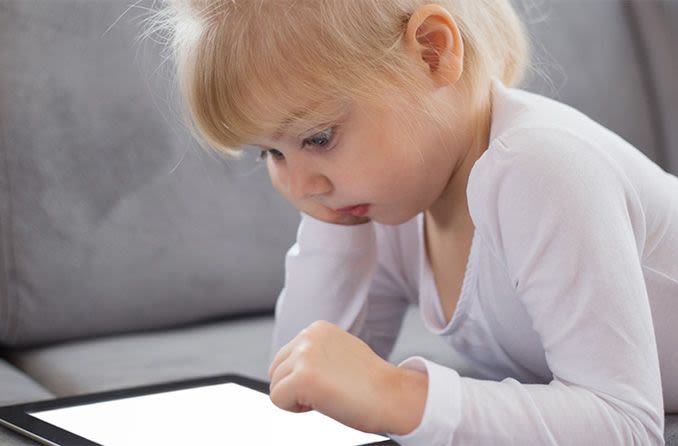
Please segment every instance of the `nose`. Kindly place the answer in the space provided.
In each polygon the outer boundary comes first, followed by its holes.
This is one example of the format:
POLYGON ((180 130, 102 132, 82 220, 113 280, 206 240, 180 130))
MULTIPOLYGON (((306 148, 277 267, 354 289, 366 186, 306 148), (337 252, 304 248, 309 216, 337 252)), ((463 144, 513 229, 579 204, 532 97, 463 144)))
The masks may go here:
POLYGON ((327 176, 321 173, 311 169, 303 165, 298 165, 294 167, 290 167, 288 182, 289 192, 295 200, 307 199, 312 197, 329 193, 332 189, 332 184, 327 176))

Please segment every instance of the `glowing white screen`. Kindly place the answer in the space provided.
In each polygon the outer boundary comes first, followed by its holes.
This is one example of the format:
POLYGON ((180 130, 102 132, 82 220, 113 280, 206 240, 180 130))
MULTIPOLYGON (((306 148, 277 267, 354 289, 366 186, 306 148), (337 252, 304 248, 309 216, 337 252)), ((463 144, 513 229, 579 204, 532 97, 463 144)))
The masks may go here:
POLYGON ((199 444, 222 445, 245 445, 348 446, 383 441, 386 437, 361 432, 348 427, 315 411, 297 414, 281 410, 272 403, 268 395, 234 383, 220 384, 90 404, 73 407, 31 413, 32 416, 105 446, 124 446, 161 444, 165 446, 199 444))

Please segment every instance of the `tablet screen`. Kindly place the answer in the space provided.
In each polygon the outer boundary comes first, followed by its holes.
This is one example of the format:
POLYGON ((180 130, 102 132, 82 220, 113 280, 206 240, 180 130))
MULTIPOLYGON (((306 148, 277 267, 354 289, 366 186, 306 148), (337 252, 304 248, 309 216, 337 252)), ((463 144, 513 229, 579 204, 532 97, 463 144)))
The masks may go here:
POLYGON ((231 382, 102 402, 51 410, 31 412, 32 416, 105 446, 121 446, 159 444, 165 445, 210 444, 237 445, 277 445, 314 446, 321 444, 327 446, 348 446, 383 441, 388 438, 380 435, 368 434, 353 429, 315 411, 297 414, 281 410, 274 405, 267 394, 231 382))

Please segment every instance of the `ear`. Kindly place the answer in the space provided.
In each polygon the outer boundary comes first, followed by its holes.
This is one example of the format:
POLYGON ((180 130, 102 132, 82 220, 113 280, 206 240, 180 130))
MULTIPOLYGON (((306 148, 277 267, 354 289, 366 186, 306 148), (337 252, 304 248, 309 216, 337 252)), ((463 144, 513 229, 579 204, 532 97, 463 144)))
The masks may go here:
POLYGON ((436 86, 443 86, 453 84, 460 78, 463 71, 463 60, 464 50, 462 37, 454 20, 447 10, 439 5, 430 4, 421 6, 413 13, 408 22, 405 37, 406 46, 413 56, 423 62, 424 67, 434 82, 436 86))

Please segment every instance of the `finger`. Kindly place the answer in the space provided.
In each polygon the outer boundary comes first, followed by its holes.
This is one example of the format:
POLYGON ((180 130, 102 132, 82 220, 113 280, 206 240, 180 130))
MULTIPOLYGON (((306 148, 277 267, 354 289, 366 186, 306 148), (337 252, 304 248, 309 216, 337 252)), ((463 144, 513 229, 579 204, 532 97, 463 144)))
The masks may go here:
POLYGON ((280 410, 284 410, 295 413, 301 413, 308 412, 314 410, 312 407, 302 405, 297 403, 294 407, 289 408, 280 410))
MULTIPOLYGON (((294 370, 294 364, 289 360, 282 363, 276 370, 271 381, 269 389, 269 394, 273 394, 279 383, 284 379, 292 374, 294 370)), ((288 407, 284 410, 297 413, 307 412, 313 410, 313 408, 301 404, 297 401, 293 407, 288 407)))
POLYGON ((293 372, 295 364, 294 359, 289 355, 288 359, 278 364, 276 368, 274 369, 270 378, 270 382, 269 387, 272 391, 277 385, 280 381, 293 372))
POLYGON ((276 355, 273 360, 269 368, 267 374, 270 381, 272 376, 272 375, 278 366, 289 357, 294 347, 294 340, 288 343, 281 348, 276 355))
POLYGON ((271 389, 270 396, 272 402, 281 409, 293 412, 302 412, 312 410, 309 405, 303 404, 299 402, 300 384, 299 386, 298 374, 290 373, 274 386, 276 387, 271 389))

